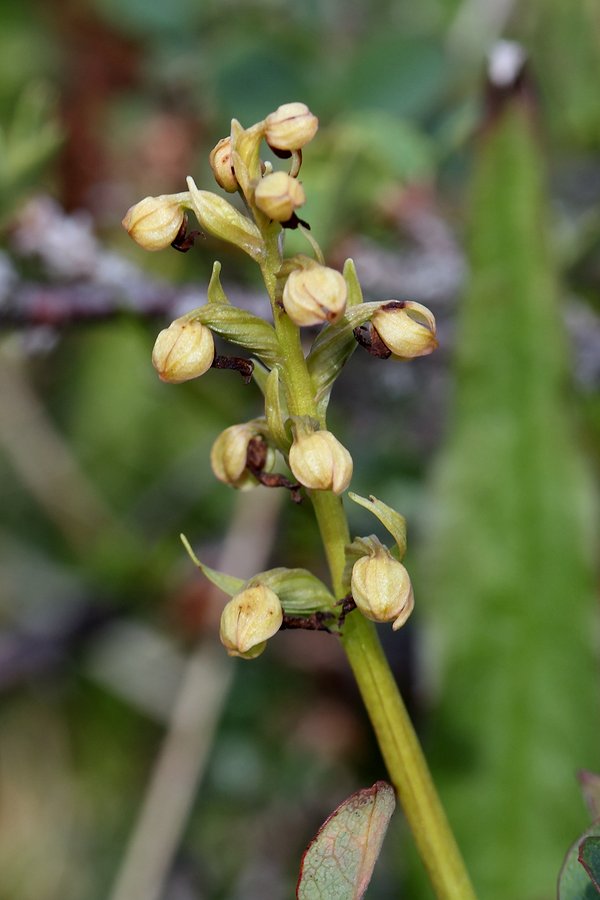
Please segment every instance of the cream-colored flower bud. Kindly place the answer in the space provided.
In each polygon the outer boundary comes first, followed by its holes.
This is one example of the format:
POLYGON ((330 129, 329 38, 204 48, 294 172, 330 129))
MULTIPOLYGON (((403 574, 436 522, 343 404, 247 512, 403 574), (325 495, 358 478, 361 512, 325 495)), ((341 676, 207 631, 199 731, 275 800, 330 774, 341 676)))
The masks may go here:
POLYGON ((302 102, 293 102, 282 105, 274 112, 267 116, 265 121, 266 127, 265 135, 267 142, 272 148, 282 150, 298 150, 311 141, 318 130, 318 118, 310 112, 309 108, 302 102))
POLYGON ((397 631, 405 622, 414 608, 414 597, 410 577, 405 567, 391 556, 387 549, 382 545, 370 555, 359 558, 353 565, 351 579, 351 593, 356 604, 365 617, 377 622, 393 621, 393 629, 397 631))
POLYGON ((156 339, 152 355, 152 362, 162 381, 173 383, 180 383, 203 375, 211 366, 215 355, 215 349, 213 335, 209 328, 197 321, 189 321, 175 320, 168 328, 161 331, 156 339))
POLYGON ((437 348, 438 344, 436 337, 436 325, 434 315, 423 305, 410 301, 389 301, 374 313, 371 322, 384 343, 395 357, 406 360, 430 354, 437 348))
POLYGON ((232 166, 232 144, 231 137, 225 137, 219 141, 210 153, 209 160, 215 179, 219 186, 229 193, 233 193, 237 191, 239 186, 235 173, 232 166))
MULTIPOLYGON (((245 423, 232 426, 224 430, 217 438, 212 447, 210 457, 211 467, 216 478, 225 483, 238 489, 245 490, 255 487, 258 483, 256 479, 246 468, 248 448, 251 440, 261 434, 253 423, 245 423)), ((267 455, 263 470, 270 471, 275 463, 275 453, 270 446, 267 451, 267 455)))
POLYGON ((143 248, 150 251, 158 251, 166 248, 175 240, 184 221, 185 213, 184 208, 175 196, 164 195, 157 197, 146 197, 128 210, 122 221, 123 226, 134 240, 143 248))
POLYGON ((272 220, 280 222, 288 222, 295 210, 302 206, 306 200, 304 189, 298 181, 284 172, 278 171, 267 175, 257 184, 254 197, 256 206, 272 220))
POLYGON ((325 430, 298 434, 291 447, 289 454, 289 464, 294 477, 305 487, 316 490, 330 490, 339 495, 348 487, 352 477, 353 463, 350 453, 335 437, 331 432, 325 430))
POLYGON ((226 605, 221 616, 220 629, 220 638, 230 656, 238 656, 248 659, 255 658, 264 651, 267 640, 280 629, 283 619, 283 610, 277 594, 264 584, 257 584, 246 588, 232 598, 226 605))
POLYGON ((336 270, 316 263, 308 268, 296 269, 290 274, 284 287, 282 300, 286 312, 296 325, 307 326, 328 322, 332 323, 338 321, 344 313, 347 300, 347 285, 342 274, 336 270))

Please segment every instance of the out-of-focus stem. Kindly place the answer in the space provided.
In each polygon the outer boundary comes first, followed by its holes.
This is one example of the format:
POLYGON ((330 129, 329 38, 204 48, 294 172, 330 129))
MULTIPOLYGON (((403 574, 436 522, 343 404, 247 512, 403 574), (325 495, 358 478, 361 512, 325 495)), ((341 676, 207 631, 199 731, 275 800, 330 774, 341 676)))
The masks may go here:
MULTIPOLYGON (((188 659, 177 695, 174 699, 171 721, 149 782, 141 810, 109 900, 157 900, 164 892, 164 885, 188 817, 221 713, 233 679, 235 664, 214 647, 211 641, 200 644, 188 659)), ((219 565, 221 569, 245 577, 264 567, 273 540, 282 492, 270 491, 258 499, 256 492, 240 493, 235 514, 225 541, 219 565)))

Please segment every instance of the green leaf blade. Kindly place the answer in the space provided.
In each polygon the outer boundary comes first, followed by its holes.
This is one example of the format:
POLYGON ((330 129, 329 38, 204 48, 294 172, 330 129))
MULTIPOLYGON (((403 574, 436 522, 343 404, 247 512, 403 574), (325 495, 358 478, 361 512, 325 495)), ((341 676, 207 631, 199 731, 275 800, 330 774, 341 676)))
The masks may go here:
POLYGON ((545 234, 547 212, 542 160, 530 105, 517 97, 504 101, 482 134, 474 182, 470 254, 471 281, 458 330, 455 412, 449 439, 437 469, 422 577, 421 604, 441 641, 443 695, 432 719, 432 765, 478 892, 489 900, 535 900, 552 894, 555 863, 572 834, 577 833, 581 815, 572 772, 598 762, 597 665, 592 637, 596 607, 589 554, 590 491, 565 398, 564 332, 553 256, 545 234))

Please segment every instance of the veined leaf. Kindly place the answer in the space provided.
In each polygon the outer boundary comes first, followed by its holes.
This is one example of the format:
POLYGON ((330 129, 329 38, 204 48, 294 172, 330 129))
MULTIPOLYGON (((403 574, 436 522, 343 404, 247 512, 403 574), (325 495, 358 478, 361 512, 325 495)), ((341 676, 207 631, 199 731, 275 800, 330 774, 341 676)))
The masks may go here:
POLYGON ((395 806, 395 796, 392 787, 385 782, 379 781, 370 788, 357 791, 341 804, 324 823, 304 854, 296 894, 297 900, 361 900, 368 886, 395 806))
MULTIPOLYGON (((558 879, 558 895, 557 900, 598 900, 599 891, 595 888, 586 868, 582 863, 580 859, 581 850, 588 840, 593 840, 597 843, 600 839, 600 825, 596 824, 590 828, 573 843, 566 855, 558 879)), ((590 844, 588 851, 592 849, 590 844)))
POLYGON ((273 326, 263 319, 250 312, 225 303, 209 303, 186 314, 187 318, 201 322, 225 339, 250 351, 259 357, 269 368, 280 360, 281 355, 278 341, 273 326))
POLYGON ((317 611, 333 609, 335 602, 335 598, 322 582, 314 575, 306 569, 278 567, 258 574, 249 580, 253 583, 258 582, 269 587, 278 595, 285 612, 294 615, 310 614, 317 611))
POLYGON ((346 309, 345 314, 338 323, 325 326, 315 339, 307 359, 307 363, 314 389, 320 414, 326 410, 331 390, 336 378, 356 347, 357 343, 353 333, 356 327, 366 322, 382 304, 375 302, 373 303, 361 303, 346 309))

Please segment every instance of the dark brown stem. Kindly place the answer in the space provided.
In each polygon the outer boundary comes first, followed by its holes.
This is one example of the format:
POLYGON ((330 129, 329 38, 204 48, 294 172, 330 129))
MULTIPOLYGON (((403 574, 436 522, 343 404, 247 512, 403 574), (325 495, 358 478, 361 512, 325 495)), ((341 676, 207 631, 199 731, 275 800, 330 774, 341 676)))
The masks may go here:
POLYGON ((262 484, 267 487, 282 487, 290 490, 293 502, 298 503, 302 502, 302 497, 300 493, 302 486, 298 483, 294 483, 279 473, 267 473, 263 471, 266 464, 268 451, 268 444, 259 436, 251 439, 248 445, 246 463, 246 467, 251 474, 262 484))
POLYGON ((280 630, 299 629, 324 631, 331 633, 332 627, 336 625, 337 621, 331 613, 318 611, 307 616, 294 616, 283 614, 283 621, 280 630))
POLYGON ((188 221, 187 214, 184 214, 183 220, 177 235, 171 244, 171 247, 180 252, 187 253, 194 245, 195 239, 200 236, 204 236, 201 231, 195 230, 188 233, 187 231, 188 221))
POLYGON ((251 380, 254 367, 254 363, 250 360, 239 357, 216 355, 211 366, 218 369, 231 369, 239 372, 247 385, 251 380))
POLYGON ((346 616, 356 608, 356 604, 350 594, 335 603, 340 609, 339 615, 328 611, 318 611, 306 616, 295 616, 284 614, 283 619, 283 623, 280 630, 294 629, 317 630, 325 631, 329 633, 337 632, 343 624, 346 616))

